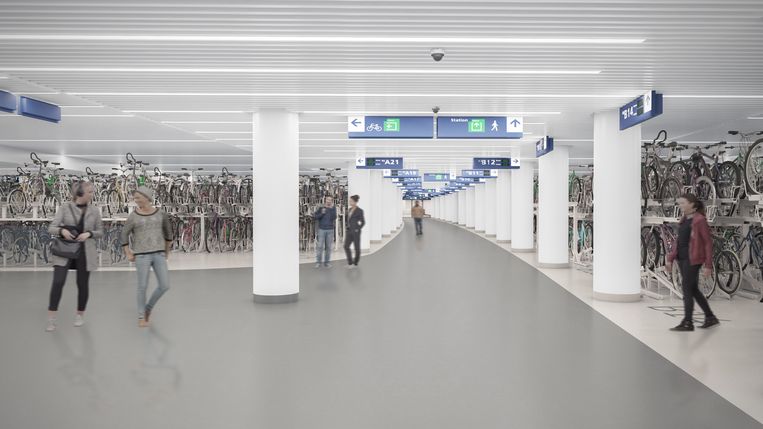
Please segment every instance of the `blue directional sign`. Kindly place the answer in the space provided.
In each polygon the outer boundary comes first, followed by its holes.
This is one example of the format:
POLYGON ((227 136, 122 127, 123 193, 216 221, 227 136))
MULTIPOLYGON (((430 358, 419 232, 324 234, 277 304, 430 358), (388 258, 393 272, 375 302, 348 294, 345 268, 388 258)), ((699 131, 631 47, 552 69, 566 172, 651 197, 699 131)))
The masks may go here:
POLYGON ((358 157, 356 160, 356 169, 402 169, 403 165, 403 158, 399 157, 358 157))
POLYGON ((463 184, 481 183, 485 182, 485 178, 479 177, 469 177, 457 176, 457 181, 463 184))
POLYGON ((474 177, 493 178, 497 178, 497 171, 488 169, 473 169, 469 170, 462 170, 462 177, 474 177))
POLYGON ((442 116, 437 118, 437 134, 438 138, 480 139, 518 139, 523 137, 523 117, 489 116, 483 116, 479 117, 469 116, 462 117, 448 116, 442 116))
POLYGON ((25 116, 43 120, 56 123, 60 122, 61 118, 61 108, 56 105, 27 97, 21 96, 19 100, 19 114, 25 116))
POLYGON ((540 157, 553 151, 554 147, 554 141, 552 137, 547 136, 536 143, 536 157, 540 157))
POLYGON ((620 130, 624 130, 628 128, 646 121, 663 113, 663 95, 653 90, 620 107, 620 130))
POLYGON ((17 102, 16 97, 14 94, 4 91, 0 90, 0 111, 3 111, 11 113, 15 111, 17 107, 17 102))
POLYGON ((446 182, 450 180, 450 174, 448 173, 425 173, 424 175, 424 179, 422 179, 426 182, 446 182))
POLYGON ((383 173, 384 178, 410 177, 415 177, 419 176, 419 170, 415 169, 392 170, 386 169, 383 173))
POLYGON ((421 177, 400 177, 398 178, 393 178, 393 182, 400 183, 406 183, 404 184, 411 183, 416 183, 420 184, 422 181, 421 177))
POLYGON ((473 158, 473 169, 515 169, 520 168, 520 163, 519 159, 515 158, 506 158, 497 157, 493 158, 473 158))
POLYGON ((407 138, 430 139, 434 137, 433 128, 433 117, 429 116, 425 117, 421 116, 349 116, 347 124, 349 138, 374 138, 403 139, 407 138))

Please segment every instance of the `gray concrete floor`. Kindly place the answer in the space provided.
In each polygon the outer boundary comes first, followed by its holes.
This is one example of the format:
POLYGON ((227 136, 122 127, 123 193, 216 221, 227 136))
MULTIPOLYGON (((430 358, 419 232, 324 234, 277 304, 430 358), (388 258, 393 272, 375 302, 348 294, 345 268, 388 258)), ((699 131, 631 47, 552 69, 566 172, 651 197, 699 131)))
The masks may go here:
POLYGON ((85 328, 72 328, 76 288, 71 278, 65 290, 59 332, 44 333, 50 273, 0 273, 0 427, 5 428, 305 428, 587 428, 757 428, 761 425, 520 260, 471 233, 446 224, 425 221, 425 236, 416 238, 411 225, 377 254, 362 258, 359 270, 347 271, 341 263, 322 271, 302 265, 300 302, 286 305, 254 305, 251 295, 251 271, 246 269, 171 272, 172 289, 156 309, 153 327, 147 331, 136 328, 134 301, 135 278, 132 273, 98 273, 93 276, 90 307, 85 328))

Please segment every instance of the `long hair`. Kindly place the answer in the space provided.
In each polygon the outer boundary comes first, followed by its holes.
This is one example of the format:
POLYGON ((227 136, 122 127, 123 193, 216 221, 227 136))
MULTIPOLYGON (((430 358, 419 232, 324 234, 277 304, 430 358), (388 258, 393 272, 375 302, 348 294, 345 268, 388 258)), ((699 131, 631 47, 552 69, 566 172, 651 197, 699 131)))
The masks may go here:
POLYGON ((690 193, 686 193, 678 197, 685 199, 692 204, 696 211, 706 217, 706 209, 704 203, 698 199, 696 195, 690 193))

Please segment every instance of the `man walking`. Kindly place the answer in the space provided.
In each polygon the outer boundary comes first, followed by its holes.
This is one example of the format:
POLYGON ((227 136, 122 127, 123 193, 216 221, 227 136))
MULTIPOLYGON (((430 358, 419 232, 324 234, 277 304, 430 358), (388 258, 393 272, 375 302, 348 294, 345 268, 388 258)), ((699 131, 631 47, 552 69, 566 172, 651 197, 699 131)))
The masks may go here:
POLYGON ((424 208, 420 205, 419 201, 416 201, 414 206, 411 210, 411 215, 415 222, 416 234, 418 236, 423 235, 423 218, 425 214, 424 208))
POLYGON ((331 250, 334 244, 335 224, 337 217, 335 205, 332 197, 326 197, 324 206, 317 210, 314 217, 318 225, 317 232, 316 268, 320 268, 321 266, 330 267, 331 250))

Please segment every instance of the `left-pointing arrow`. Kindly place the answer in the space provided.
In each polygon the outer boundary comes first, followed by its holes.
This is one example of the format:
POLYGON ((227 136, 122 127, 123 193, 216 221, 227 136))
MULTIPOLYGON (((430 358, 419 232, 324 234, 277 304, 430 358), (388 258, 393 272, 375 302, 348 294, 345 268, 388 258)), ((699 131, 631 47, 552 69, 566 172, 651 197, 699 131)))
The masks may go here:
POLYGON ((360 120, 359 122, 358 119, 353 119, 351 122, 352 125, 356 127, 360 124, 360 120))

